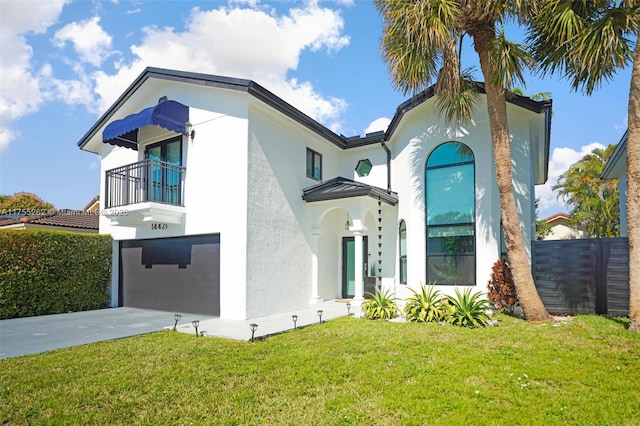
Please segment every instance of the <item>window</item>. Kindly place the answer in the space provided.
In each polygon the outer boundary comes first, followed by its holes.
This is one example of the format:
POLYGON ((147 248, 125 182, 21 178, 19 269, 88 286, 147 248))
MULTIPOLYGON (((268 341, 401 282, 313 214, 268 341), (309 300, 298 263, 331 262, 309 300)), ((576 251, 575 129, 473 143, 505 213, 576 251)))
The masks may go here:
POLYGON ((307 147, 306 156, 306 175, 307 177, 318 181, 322 180, 322 156, 318 153, 308 148, 307 147))
POLYGON ((182 161, 182 137, 174 138, 147 146, 145 150, 145 159, 153 159, 163 161, 171 164, 180 166, 182 161))
POLYGON ((147 184, 147 200, 177 205, 181 204, 182 196, 181 187, 182 173, 181 169, 182 161, 182 137, 177 137, 147 146, 145 150, 145 159, 150 160, 148 172, 150 178, 147 184))
POLYGON ((475 164, 473 152, 468 146, 458 142, 447 142, 437 147, 428 157, 426 169, 426 223, 427 233, 426 237, 427 253, 427 281, 445 285, 475 285, 475 164))
POLYGON ((365 159, 363 160, 359 160, 356 166, 355 170, 359 177, 363 177, 368 176, 372 168, 372 164, 369 159, 365 159))
POLYGON ((407 284, 407 253, 406 230, 406 224, 404 220, 401 220, 399 227, 399 260, 400 284, 407 284))
POLYGON ((501 220, 500 225, 500 256, 506 258, 507 258, 507 251, 506 244, 504 236, 504 230, 503 225, 501 220))

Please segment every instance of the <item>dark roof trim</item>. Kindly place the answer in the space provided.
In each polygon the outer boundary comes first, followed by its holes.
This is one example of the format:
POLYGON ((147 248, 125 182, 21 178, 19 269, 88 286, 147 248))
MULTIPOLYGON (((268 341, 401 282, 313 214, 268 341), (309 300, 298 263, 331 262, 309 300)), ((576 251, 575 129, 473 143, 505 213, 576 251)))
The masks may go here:
POLYGON ((383 189, 341 177, 337 177, 328 181, 303 189, 303 194, 302 199, 307 202, 314 202, 366 196, 382 201, 393 206, 397 204, 398 200, 397 193, 392 192, 388 192, 383 189))
MULTIPOLYGON (((405 113, 434 96, 433 86, 427 89, 404 102, 399 106, 386 132, 375 132, 363 136, 346 137, 335 133, 253 81, 245 79, 227 77, 207 74, 147 67, 80 140, 77 144, 81 149, 93 138, 97 131, 105 125, 113 116, 118 109, 150 78, 162 79, 192 84, 246 92, 306 127, 342 149, 354 148, 379 143, 385 140, 389 140, 405 113)), ((523 108, 539 113, 551 109, 551 101, 538 102, 522 96, 514 95, 506 101, 523 108)), ((479 91, 484 94, 484 86, 479 83, 479 91)))
POLYGON ((125 91, 82 138, 77 144, 80 148, 84 147, 100 128, 104 126, 113 116, 118 109, 149 79, 153 78, 238 91, 245 92, 251 95, 306 127, 343 149, 349 147, 346 138, 340 136, 303 113, 269 91, 258 84, 250 80, 198 73, 179 71, 148 67, 125 91))
MULTIPOLYGON (((407 100, 398 106, 395 114, 385 134, 385 140, 389 140, 401 121, 404 115, 419 105, 435 96, 434 86, 431 86, 407 100)), ((552 100, 536 101, 530 98, 511 93, 507 97, 506 101, 512 104, 536 113, 549 113, 549 118, 548 122, 550 123, 550 111, 552 107, 552 100)), ((479 93, 486 94, 484 83, 476 82, 476 87, 479 93)), ((550 132, 550 126, 548 126, 547 132, 550 132)))
POLYGON ((613 171, 617 164, 621 159, 625 153, 627 148, 626 148, 628 137, 628 128, 623 135, 621 139, 616 148, 607 162, 601 174, 601 178, 605 179, 609 179, 613 178, 610 175, 613 171))

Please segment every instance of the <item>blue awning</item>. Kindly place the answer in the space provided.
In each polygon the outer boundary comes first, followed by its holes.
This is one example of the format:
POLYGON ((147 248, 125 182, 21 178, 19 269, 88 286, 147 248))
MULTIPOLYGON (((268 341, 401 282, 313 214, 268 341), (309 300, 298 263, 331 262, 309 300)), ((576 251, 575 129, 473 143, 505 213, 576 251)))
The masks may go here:
POLYGON ((180 134, 186 135, 185 123, 189 122, 189 107, 178 102, 170 100, 166 100, 159 103, 155 106, 147 108, 135 114, 130 115, 122 119, 114 121, 105 127, 103 134, 103 142, 137 150, 138 148, 138 132, 139 128, 149 125, 157 125, 180 134))

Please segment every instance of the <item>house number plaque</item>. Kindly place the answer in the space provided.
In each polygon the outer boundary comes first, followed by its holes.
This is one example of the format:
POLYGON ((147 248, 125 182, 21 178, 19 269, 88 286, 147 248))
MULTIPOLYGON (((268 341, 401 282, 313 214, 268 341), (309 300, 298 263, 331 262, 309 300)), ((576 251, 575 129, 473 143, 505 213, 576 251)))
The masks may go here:
POLYGON ((154 230, 164 230, 168 229, 168 224, 164 223, 155 223, 151 224, 151 229, 154 230))

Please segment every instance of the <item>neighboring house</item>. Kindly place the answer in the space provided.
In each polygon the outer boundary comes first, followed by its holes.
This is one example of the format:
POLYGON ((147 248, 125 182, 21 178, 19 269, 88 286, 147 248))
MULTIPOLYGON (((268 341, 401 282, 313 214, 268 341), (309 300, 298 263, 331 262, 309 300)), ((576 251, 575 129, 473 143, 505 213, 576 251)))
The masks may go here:
POLYGON ((100 212, 100 199, 99 195, 97 195, 84 207, 83 211, 88 212, 99 214, 100 212))
POLYGON ((545 240, 554 240, 575 239, 584 238, 585 234, 583 230, 573 228, 569 224, 570 215, 563 212, 559 212, 543 220, 550 225, 551 232, 542 239, 545 240))
POLYGON ((601 175, 602 179, 619 179, 620 209, 620 237, 628 237, 628 227, 626 205, 627 175, 627 138, 628 132, 625 132, 613 153, 607 163, 601 175))
POLYGON ((99 227, 99 219, 96 213, 79 210, 62 209, 53 211, 45 214, 28 216, 0 218, 0 229, 33 229, 46 230, 65 231, 87 233, 98 233, 99 227))
MULTIPOLYGON (((114 237, 113 256, 112 306, 129 306, 215 315, 223 318, 244 319, 307 308, 316 301, 343 298, 362 299, 367 275, 374 273, 382 285, 404 298, 422 282, 436 282, 444 292, 451 292, 456 284, 486 291, 491 268, 501 253, 500 201, 495 178, 492 145, 485 103, 480 104, 469 126, 449 128, 435 110, 432 88, 420 93, 398 107, 387 131, 352 137, 337 135, 253 81, 148 67, 78 142, 80 148, 101 156, 100 231, 114 237)), ((508 104, 512 145, 514 186, 528 252, 534 235, 534 185, 547 181, 551 103, 513 95, 508 104)))

